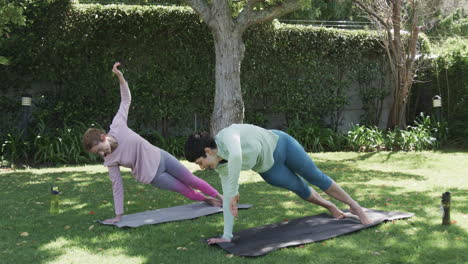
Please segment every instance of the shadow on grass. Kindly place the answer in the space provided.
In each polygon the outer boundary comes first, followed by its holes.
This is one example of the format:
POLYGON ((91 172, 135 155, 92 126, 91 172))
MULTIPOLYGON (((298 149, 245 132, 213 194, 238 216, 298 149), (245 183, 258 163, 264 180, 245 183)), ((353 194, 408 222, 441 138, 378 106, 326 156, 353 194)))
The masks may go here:
MULTIPOLYGON (((94 220, 112 217, 113 211, 111 186, 106 173, 91 173, 77 169, 72 171, 37 174, 27 171, 18 171, 0 175, 0 197, 2 212, 0 232, 1 237, 0 248, 4 263, 63 263, 76 262, 87 263, 105 260, 116 263, 245 263, 245 258, 226 258, 226 253, 220 249, 199 243, 202 238, 218 235, 222 232, 222 214, 214 215, 191 220, 147 226, 131 229, 123 229, 95 224, 94 220), (61 187, 62 214, 56 216, 49 216, 49 187, 52 183, 61 187), (28 232, 28 236, 21 236, 21 232, 28 232)), ((441 227, 438 212, 440 201, 438 190, 429 192, 407 192, 404 188, 363 184, 370 177, 395 181, 402 179, 424 180, 424 176, 356 169, 340 163, 328 162, 318 166, 322 168, 339 168, 344 173, 332 173, 336 181, 346 183, 346 191, 365 207, 390 211, 414 212, 416 216, 411 220, 385 224, 350 235, 342 236, 324 243, 315 243, 305 246, 276 251, 266 256, 247 260, 256 263, 280 263, 291 262, 318 263, 335 263, 340 259, 346 259, 347 263, 409 263, 425 263, 446 262, 449 257, 456 263, 466 262, 466 246, 455 238, 467 237, 467 232, 456 224, 448 227, 441 227), (372 255, 377 251, 381 255, 372 255)), ((306 203, 289 191, 274 187, 262 181, 243 184, 240 188, 241 202, 254 204, 254 208, 242 211, 235 227, 238 231, 247 228, 325 212, 323 208, 306 203)), ((127 213, 135 213, 141 211, 192 203, 180 195, 135 182, 128 173, 123 172, 127 213)), ((467 206, 460 197, 467 197, 467 190, 453 188, 454 202, 453 213, 467 212, 467 206)), ((196 173, 215 187, 220 188, 219 178, 215 173, 205 171, 196 173)), ((341 208, 344 204, 337 203, 341 208)))
POLYGON ((415 163, 423 163, 427 158, 425 154, 424 153, 416 152, 395 152, 392 151, 388 152, 377 152, 361 153, 356 157, 339 160, 339 162, 352 162, 365 161, 370 159, 374 157, 382 156, 386 157, 381 161, 384 163, 391 160, 392 162, 401 161, 407 161, 407 157, 401 154, 407 153, 411 153, 411 160, 415 163))
POLYGON ((347 163, 340 161, 319 161, 315 164, 325 173, 338 182, 341 181, 364 182, 377 179, 382 180, 406 180, 410 179, 418 181, 426 180, 426 177, 421 175, 411 174, 399 172, 387 172, 375 170, 369 170, 357 169, 353 166, 347 163))

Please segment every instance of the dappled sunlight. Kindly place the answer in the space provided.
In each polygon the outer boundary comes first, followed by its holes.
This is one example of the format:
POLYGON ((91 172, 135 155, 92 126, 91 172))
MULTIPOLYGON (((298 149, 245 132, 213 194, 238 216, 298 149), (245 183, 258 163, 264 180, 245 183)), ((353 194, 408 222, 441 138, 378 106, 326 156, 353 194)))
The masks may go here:
POLYGON ((64 213, 72 211, 81 210, 84 208, 90 206, 88 205, 90 204, 81 202, 69 200, 62 200, 61 203, 62 206, 61 211, 64 213))
POLYGON ((60 249, 64 248, 70 245, 71 243, 70 241, 62 237, 60 237, 56 239, 56 240, 44 245, 40 247, 39 246, 39 250, 56 250, 60 251, 60 249))
POLYGON ((303 201, 299 201, 289 200, 285 199, 285 201, 279 203, 283 208, 294 209, 294 208, 298 208, 303 207, 298 204, 302 202, 303 201))
POLYGON ((121 263, 144 263, 148 260, 142 256, 126 256, 124 249, 118 248, 105 249, 101 248, 92 248, 94 249, 83 248, 79 246, 74 242, 61 237, 39 248, 40 251, 49 251, 47 253, 55 256, 53 260, 43 262, 49 264, 77 263, 96 263, 103 264, 110 263, 108 264, 121 263))

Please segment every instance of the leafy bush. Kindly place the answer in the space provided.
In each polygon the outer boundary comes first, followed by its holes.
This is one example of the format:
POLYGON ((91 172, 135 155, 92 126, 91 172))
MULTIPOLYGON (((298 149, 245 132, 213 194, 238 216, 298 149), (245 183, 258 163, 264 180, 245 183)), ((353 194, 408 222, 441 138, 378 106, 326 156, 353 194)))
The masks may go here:
POLYGON ((439 23, 428 32, 432 36, 468 36, 468 17, 463 9, 460 9, 440 19, 439 23))
POLYGON ((375 126, 370 127, 355 125, 353 125, 351 129, 347 135, 350 148, 355 151, 377 151, 385 149, 385 141, 383 132, 375 126))
POLYGON ((163 137, 160 133, 154 132, 155 137, 156 139, 152 144, 162 149, 176 157, 180 158, 184 157, 184 146, 186 139, 186 137, 180 136, 175 136, 163 137))
POLYGON ((293 137, 300 142, 306 151, 316 152, 331 151, 337 151, 342 149, 346 144, 346 138, 342 135, 329 128, 325 128, 319 124, 317 120, 309 122, 304 122, 297 118, 288 125, 287 133, 293 137))
POLYGON ((422 113, 416 120, 414 126, 408 126, 406 130, 396 129, 387 131, 383 131, 376 127, 371 127, 355 125, 352 128, 348 133, 348 141, 351 149, 357 151, 377 151, 381 150, 400 151, 417 151, 438 149, 444 145, 447 141, 448 131, 446 123, 436 121, 429 116, 424 116, 422 113))
POLYGON ((415 84, 415 89, 424 89, 428 87, 431 91, 432 95, 440 95, 442 98, 442 119, 446 122, 449 132, 447 139, 451 145, 458 147, 468 147, 468 73, 468 42, 464 39, 460 37, 452 37, 439 43, 432 48, 435 56, 426 63, 431 66, 421 70, 419 74, 419 78, 421 82, 415 84))
POLYGON ((84 132, 88 127, 82 123, 76 122, 70 126, 66 125, 62 128, 52 130, 47 127, 47 125, 42 121, 37 124, 36 129, 37 130, 35 138, 33 142, 35 150, 34 159, 35 163, 62 164, 70 164, 68 163, 76 164, 89 162, 94 163, 97 159, 96 155, 85 152, 82 146, 81 139, 84 132))
POLYGON ((0 162, 0 166, 10 166, 8 165, 14 166, 18 161, 22 161, 27 160, 30 156, 32 145, 29 141, 25 141, 23 135, 22 131, 15 130, 10 133, 6 134, 6 136, 0 141, 1 145, 0 162))
POLYGON ((48 127, 44 121, 40 120, 31 132, 29 137, 24 137, 22 132, 8 133, 2 141, 0 160, 2 166, 13 166, 23 162, 34 164, 52 164, 56 165, 63 164, 71 164, 94 163, 97 161, 97 156, 89 153, 85 152, 82 146, 81 139, 84 132, 89 127, 84 124, 79 122, 75 122, 71 125, 66 125, 62 128, 57 128, 53 129, 48 127))

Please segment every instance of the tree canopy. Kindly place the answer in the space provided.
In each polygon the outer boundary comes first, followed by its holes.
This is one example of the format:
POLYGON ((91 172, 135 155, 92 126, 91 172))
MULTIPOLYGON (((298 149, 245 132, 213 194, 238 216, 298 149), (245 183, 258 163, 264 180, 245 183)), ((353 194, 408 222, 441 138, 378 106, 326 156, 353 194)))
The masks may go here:
MULTIPOLYGON (((13 25, 25 25, 25 18, 23 15, 23 10, 21 7, 14 4, 8 1, 0 1, 0 34, 1 38, 9 38, 10 26, 13 25)), ((8 59, 0 55, 0 65, 4 65, 8 64, 8 59)))

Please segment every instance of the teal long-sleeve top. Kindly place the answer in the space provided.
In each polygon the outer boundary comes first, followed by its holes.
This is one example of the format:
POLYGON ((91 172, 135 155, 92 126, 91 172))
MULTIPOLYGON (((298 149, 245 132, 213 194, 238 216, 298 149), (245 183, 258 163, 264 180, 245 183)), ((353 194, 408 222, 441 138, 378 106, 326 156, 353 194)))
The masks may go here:
POLYGON ((234 222, 234 217, 231 212, 229 204, 232 197, 238 194, 240 172, 243 170, 252 170, 258 173, 262 173, 267 171, 273 166, 274 162, 273 153, 276 147, 278 139, 277 135, 270 131, 257 126, 246 124, 233 124, 219 132, 215 137, 215 141, 217 145, 218 156, 228 162, 217 165, 216 170, 219 174, 222 184, 223 196, 224 233, 222 238, 230 239, 234 236, 232 234, 234 222))

